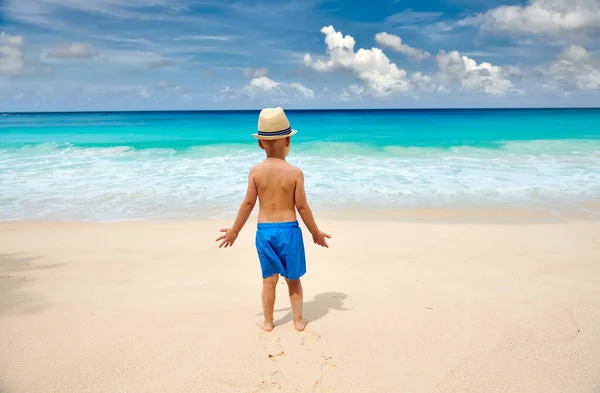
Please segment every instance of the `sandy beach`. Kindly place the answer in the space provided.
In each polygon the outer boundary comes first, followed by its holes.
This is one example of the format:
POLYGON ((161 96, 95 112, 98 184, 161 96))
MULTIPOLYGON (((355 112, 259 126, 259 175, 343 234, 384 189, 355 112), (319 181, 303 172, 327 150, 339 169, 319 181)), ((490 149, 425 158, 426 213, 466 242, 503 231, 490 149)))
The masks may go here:
POLYGON ((522 223, 353 221, 329 219, 318 224, 333 235, 330 249, 317 248, 305 232, 309 273, 304 277, 305 317, 311 321, 303 334, 293 330, 285 283, 279 286, 275 330, 268 335, 254 325, 260 318, 260 272, 254 248, 254 221, 248 223, 233 249, 219 250, 214 243, 219 228, 231 223, 218 221, 144 222, 104 224, 62 223, 0 223, 0 392, 64 392, 433 392, 600 392, 600 222, 585 220, 522 223))

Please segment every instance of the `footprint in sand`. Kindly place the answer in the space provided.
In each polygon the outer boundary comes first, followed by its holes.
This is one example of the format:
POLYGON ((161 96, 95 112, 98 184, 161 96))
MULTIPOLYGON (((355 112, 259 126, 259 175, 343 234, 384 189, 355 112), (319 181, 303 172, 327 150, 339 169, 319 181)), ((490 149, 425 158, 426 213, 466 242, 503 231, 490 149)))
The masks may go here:
POLYGON ((266 359, 266 362, 262 371, 262 380, 259 386, 253 391, 254 393, 265 392, 281 392, 282 386, 281 382, 283 375, 279 367, 278 362, 285 354, 284 350, 280 342, 280 338, 271 333, 259 335, 259 341, 261 345, 262 351, 266 359))
POLYGON ((319 342, 321 338, 320 334, 316 332, 304 332, 306 333, 302 334, 302 338, 300 344, 305 347, 306 350, 311 350, 315 349, 319 342))
POLYGON ((280 342, 280 338, 272 333, 261 333, 258 338, 259 347, 265 362, 261 368, 262 380, 251 392, 256 393, 282 391, 282 385, 281 381, 283 377, 282 373, 278 364, 278 360, 285 356, 284 350, 280 342))
POLYGON ((336 365, 329 361, 324 361, 322 364, 319 377, 315 383, 313 391, 315 393, 334 393, 333 384, 333 376, 337 371, 338 369, 336 365))
POLYGON ((261 342, 261 346, 267 358, 272 359, 270 360, 275 360, 285 354, 284 350, 280 343, 280 338, 271 333, 266 334, 261 334, 259 337, 259 342, 261 342))

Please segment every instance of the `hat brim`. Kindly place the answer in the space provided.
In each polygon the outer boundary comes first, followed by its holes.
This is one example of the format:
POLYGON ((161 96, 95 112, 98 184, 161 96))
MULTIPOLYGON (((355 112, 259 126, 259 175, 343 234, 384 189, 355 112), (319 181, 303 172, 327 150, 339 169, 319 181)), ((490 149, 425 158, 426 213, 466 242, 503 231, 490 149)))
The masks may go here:
POLYGON ((268 136, 264 136, 256 134, 252 134, 253 137, 260 140, 274 140, 286 138, 291 136, 297 133, 297 130, 291 130, 291 133, 284 135, 268 136))

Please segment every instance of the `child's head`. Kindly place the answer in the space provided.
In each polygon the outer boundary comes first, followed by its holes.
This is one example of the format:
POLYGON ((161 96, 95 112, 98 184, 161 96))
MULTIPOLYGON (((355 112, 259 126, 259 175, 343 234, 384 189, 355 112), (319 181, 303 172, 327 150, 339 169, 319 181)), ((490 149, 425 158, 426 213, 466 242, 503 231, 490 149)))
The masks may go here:
POLYGON ((275 108, 266 108, 261 111, 258 122, 258 133, 252 135, 259 140, 259 146, 266 151, 268 157, 276 157, 285 158, 289 152, 291 141, 290 137, 296 133, 291 127, 286 115, 281 107, 275 108))
POLYGON ((266 152, 267 157, 285 157, 289 154, 291 142, 291 137, 287 136, 289 137, 279 139, 269 140, 259 140, 258 143, 261 148, 266 152))

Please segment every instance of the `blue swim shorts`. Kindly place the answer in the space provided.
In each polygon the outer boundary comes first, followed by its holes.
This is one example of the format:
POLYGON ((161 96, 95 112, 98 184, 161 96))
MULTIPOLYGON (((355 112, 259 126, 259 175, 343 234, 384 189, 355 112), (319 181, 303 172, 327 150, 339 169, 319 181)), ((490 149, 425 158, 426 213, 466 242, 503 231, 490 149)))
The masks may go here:
POLYGON ((296 280, 303 276, 306 272, 305 250, 303 241, 302 232, 297 221, 292 222, 270 223, 260 223, 257 225, 256 242, 256 246, 261 266, 263 279, 278 273, 289 280, 296 280))

